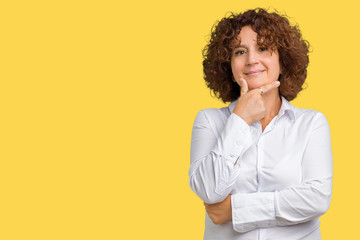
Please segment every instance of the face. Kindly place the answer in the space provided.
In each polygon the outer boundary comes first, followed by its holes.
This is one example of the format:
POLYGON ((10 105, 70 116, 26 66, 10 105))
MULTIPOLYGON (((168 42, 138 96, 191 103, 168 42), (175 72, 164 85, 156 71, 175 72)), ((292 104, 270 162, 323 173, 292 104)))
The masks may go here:
POLYGON ((244 78, 248 84, 249 90, 263 86, 272 82, 278 80, 280 72, 281 73, 279 60, 279 56, 277 51, 272 52, 264 47, 259 46, 257 43, 257 33, 253 31, 250 26, 243 26, 238 36, 240 43, 232 52, 231 61, 231 66, 233 75, 236 80, 239 80, 240 78, 244 78))

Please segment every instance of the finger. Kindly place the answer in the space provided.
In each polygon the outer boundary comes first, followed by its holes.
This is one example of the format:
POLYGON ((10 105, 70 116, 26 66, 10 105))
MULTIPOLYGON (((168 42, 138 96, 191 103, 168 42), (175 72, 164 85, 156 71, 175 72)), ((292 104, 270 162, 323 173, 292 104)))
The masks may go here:
POLYGON ((246 80, 242 78, 240 78, 238 83, 239 83, 241 90, 241 94, 244 94, 248 92, 248 86, 246 80))
POLYGON ((263 94, 264 94, 269 91, 275 88, 279 87, 280 83, 279 81, 275 81, 271 83, 261 87, 262 91, 263 89, 263 94))

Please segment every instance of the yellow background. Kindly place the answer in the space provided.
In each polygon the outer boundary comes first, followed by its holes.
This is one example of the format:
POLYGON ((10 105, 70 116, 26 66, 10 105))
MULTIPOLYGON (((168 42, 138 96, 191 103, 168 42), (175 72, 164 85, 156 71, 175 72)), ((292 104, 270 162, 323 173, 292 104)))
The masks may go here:
POLYGON ((330 209, 320 220, 323 239, 354 239, 358 234, 359 198, 359 129, 357 125, 360 89, 359 68, 359 4, 349 0, 339 1, 211 1, 207 0, 163 1, 40 1, 2 1, 0 5, 0 120, 0 239, 202 239, 204 227, 204 208, 201 201, 189 188, 188 181, 191 130, 196 113, 201 109, 226 105, 211 96, 202 79, 201 51, 206 43, 212 25, 230 11, 238 12, 257 7, 272 7, 290 16, 292 21, 299 24, 304 36, 312 45, 307 87, 292 104, 299 107, 316 109, 326 115, 331 127, 334 167, 333 197, 330 209))

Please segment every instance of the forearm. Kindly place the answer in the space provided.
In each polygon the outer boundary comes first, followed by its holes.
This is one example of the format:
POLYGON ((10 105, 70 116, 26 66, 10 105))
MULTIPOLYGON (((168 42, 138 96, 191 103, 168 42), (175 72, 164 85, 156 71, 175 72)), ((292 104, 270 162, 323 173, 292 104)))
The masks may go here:
POLYGON ((269 227, 285 226, 297 224, 309 221, 319 217, 326 212, 330 204, 331 198, 332 178, 330 178, 305 182, 305 183, 298 186, 288 188, 280 191, 272 192, 261 192, 245 194, 241 193, 232 195, 231 203, 232 205, 232 217, 234 230, 240 232, 244 232, 252 230, 256 228, 269 227))
POLYGON ((239 164, 235 164, 242 159, 244 153, 252 144, 253 140, 249 126, 239 117, 234 114, 230 115, 220 135, 216 138, 204 113, 199 113, 195 122, 192 135, 191 154, 191 164, 189 172, 189 181, 191 189, 205 202, 210 203, 220 202, 227 197, 236 181, 239 173, 239 164))
POLYGON ((222 159, 222 156, 212 152, 207 156, 203 158, 198 164, 190 177, 190 186, 193 191, 205 202, 211 204, 223 201, 227 197, 231 191, 233 186, 237 180, 239 172, 239 166, 234 165, 233 161, 222 159))

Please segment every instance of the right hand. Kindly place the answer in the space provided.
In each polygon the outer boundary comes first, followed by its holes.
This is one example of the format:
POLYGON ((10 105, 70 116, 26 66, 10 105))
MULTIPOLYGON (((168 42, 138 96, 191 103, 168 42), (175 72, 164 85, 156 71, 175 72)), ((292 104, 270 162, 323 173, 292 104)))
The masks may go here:
MULTIPOLYGON (((249 91, 247 83, 242 77, 241 79, 235 81, 240 85, 241 93, 238 101, 233 112, 242 118, 249 125, 264 118, 267 114, 265 104, 264 98, 261 94, 260 88, 253 89, 249 91)), ((262 85, 263 94, 273 89, 278 87, 281 83, 279 81, 275 81, 271 83, 263 86, 262 85)))

